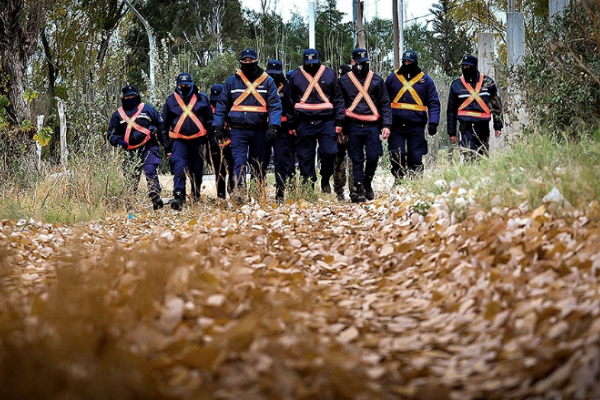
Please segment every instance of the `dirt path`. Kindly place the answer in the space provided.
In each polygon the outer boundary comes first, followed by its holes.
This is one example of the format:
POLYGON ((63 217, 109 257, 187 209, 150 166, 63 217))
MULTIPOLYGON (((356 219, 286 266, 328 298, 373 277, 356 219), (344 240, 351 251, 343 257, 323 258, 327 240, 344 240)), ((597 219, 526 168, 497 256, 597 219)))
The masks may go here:
POLYGON ((526 399, 591 399, 600 393, 600 323, 599 314, 600 226, 582 216, 569 221, 554 219, 541 208, 528 213, 517 209, 487 212, 464 208, 470 202, 455 190, 428 207, 416 207, 405 193, 361 205, 322 201, 316 204, 300 203, 277 208, 187 208, 182 214, 167 210, 140 212, 132 219, 121 216, 94 223, 65 226, 3 221, 0 229, 0 366, 0 399, 25 398, 328 399, 526 399))

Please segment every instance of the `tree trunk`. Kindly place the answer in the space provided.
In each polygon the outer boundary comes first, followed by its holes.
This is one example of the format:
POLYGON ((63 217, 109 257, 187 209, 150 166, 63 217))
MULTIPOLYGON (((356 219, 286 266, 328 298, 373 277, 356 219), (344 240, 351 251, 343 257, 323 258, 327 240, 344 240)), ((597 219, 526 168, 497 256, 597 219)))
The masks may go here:
POLYGON ((9 76, 5 87, 0 88, 8 98, 11 104, 7 107, 7 114, 10 122, 14 125, 19 125, 25 120, 30 119, 30 112, 26 101, 24 97, 26 81, 26 71, 29 60, 35 50, 42 18, 42 2, 37 1, 27 2, 23 0, 3 0, 0 4, 0 70, 4 76, 9 76))

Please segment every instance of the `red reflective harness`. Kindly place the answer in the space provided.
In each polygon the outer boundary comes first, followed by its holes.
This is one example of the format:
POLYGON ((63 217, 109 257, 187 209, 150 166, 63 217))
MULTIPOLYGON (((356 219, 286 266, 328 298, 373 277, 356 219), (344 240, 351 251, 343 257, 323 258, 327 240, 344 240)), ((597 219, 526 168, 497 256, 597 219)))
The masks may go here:
POLYGON ((423 103, 420 97, 413 87, 413 86, 424 77, 424 73, 422 72, 409 81, 401 74, 395 73, 397 79, 401 82, 403 86, 391 104, 391 107, 395 109, 402 109, 427 112, 427 107, 423 105, 423 103), (400 99, 407 90, 410 93, 414 100, 416 104, 410 103, 399 103, 400 99))
POLYGON ((489 108, 487 105, 479 95, 482 86, 483 80, 483 74, 480 74, 480 77, 474 90, 471 85, 465 81, 464 77, 461 75, 461 81, 465 87, 471 95, 469 98, 464 101, 458 109, 458 116, 467 116, 476 118, 487 119, 489 120, 491 117, 491 113, 489 108), (471 102, 476 101, 478 105, 482 108, 483 112, 463 110, 468 106, 471 102))
POLYGON ((309 83, 309 85, 305 91, 305 92, 299 103, 296 103, 294 107, 296 109, 307 110, 314 110, 333 109, 333 106, 323 91, 318 83, 319 78, 320 79, 326 68, 323 64, 317 72, 313 78, 305 71, 303 67, 300 67, 300 70, 309 83), (308 104, 306 101, 312 92, 314 88, 317 92, 323 101, 323 103, 308 104))
POLYGON ((243 74, 241 70, 238 70, 236 73, 242 80, 247 87, 247 88, 234 102, 231 111, 259 112, 267 113, 267 105, 265 99, 255 90, 259 85, 264 82, 268 76, 265 72, 253 83, 249 82, 248 78, 243 74), (262 106, 240 105, 251 93, 262 106))
POLYGON ((140 103, 134 115, 130 119, 126 114, 123 108, 121 106, 118 110, 121 119, 127 122, 127 126, 124 138, 124 140, 128 145, 127 150, 132 150, 140 147, 147 143, 151 138, 151 131, 146 128, 141 126, 135 122, 136 118, 138 117, 145 105, 145 103, 140 103), (134 145, 130 145, 129 141, 132 130, 133 129, 146 135, 144 139, 140 144, 134 145))
POLYGON ((173 131, 169 131, 169 137, 176 139, 187 139, 185 140, 194 139, 206 135, 207 132, 201 121, 198 118, 192 111, 197 101, 197 98, 195 94, 193 94, 188 107, 186 106, 182 98, 176 93, 173 94, 178 104, 183 112, 178 121, 173 131), (190 135, 184 135, 179 132, 183 124, 188 117, 192 120, 199 129, 197 133, 190 135))
POLYGON ((354 73, 350 72, 347 74, 350 79, 359 92, 350 107, 345 111, 345 115, 354 119, 373 122, 378 120, 380 117, 376 106, 368 93, 368 90, 374 75, 375 74, 370 70, 365 81, 364 86, 360 84, 354 73), (357 114, 353 112, 363 98, 373 114, 371 115, 365 115, 357 114))

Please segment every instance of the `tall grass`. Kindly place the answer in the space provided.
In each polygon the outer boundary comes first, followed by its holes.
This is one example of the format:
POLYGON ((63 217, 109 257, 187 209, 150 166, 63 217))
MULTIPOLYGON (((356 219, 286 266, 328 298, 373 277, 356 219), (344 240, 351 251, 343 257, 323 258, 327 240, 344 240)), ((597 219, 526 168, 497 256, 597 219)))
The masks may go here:
POLYGON ((576 141, 565 138, 560 139, 548 134, 534 134, 519 136, 512 141, 510 146, 472 163, 459 164, 436 169, 425 175, 423 179, 409 182, 409 186, 421 194, 440 194, 450 188, 459 187, 471 192, 483 208, 524 206, 530 209, 536 208, 544 203, 544 197, 556 188, 565 201, 552 202, 551 207, 557 213, 569 213, 575 208, 598 217, 598 199, 600 195, 600 131, 592 130, 576 141))

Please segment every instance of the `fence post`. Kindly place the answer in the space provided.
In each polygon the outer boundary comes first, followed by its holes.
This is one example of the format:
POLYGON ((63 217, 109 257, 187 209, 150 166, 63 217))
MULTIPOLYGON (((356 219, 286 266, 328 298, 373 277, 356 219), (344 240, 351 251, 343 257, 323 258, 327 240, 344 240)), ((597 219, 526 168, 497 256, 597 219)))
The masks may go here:
MULTIPOLYGON (((37 161, 36 165, 37 167, 38 173, 41 173, 41 159, 42 147, 39 142, 40 141, 36 141, 36 147, 37 161)), ((43 115, 38 115, 37 118, 37 130, 38 136, 41 131, 43 127, 43 124, 45 116, 43 115)))
POLYGON ((60 158, 62 167, 66 167, 67 163, 68 152, 67 145, 67 132, 66 117, 64 111, 64 105, 62 101, 58 101, 58 110, 60 122, 60 144, 61 156, 60 158))

